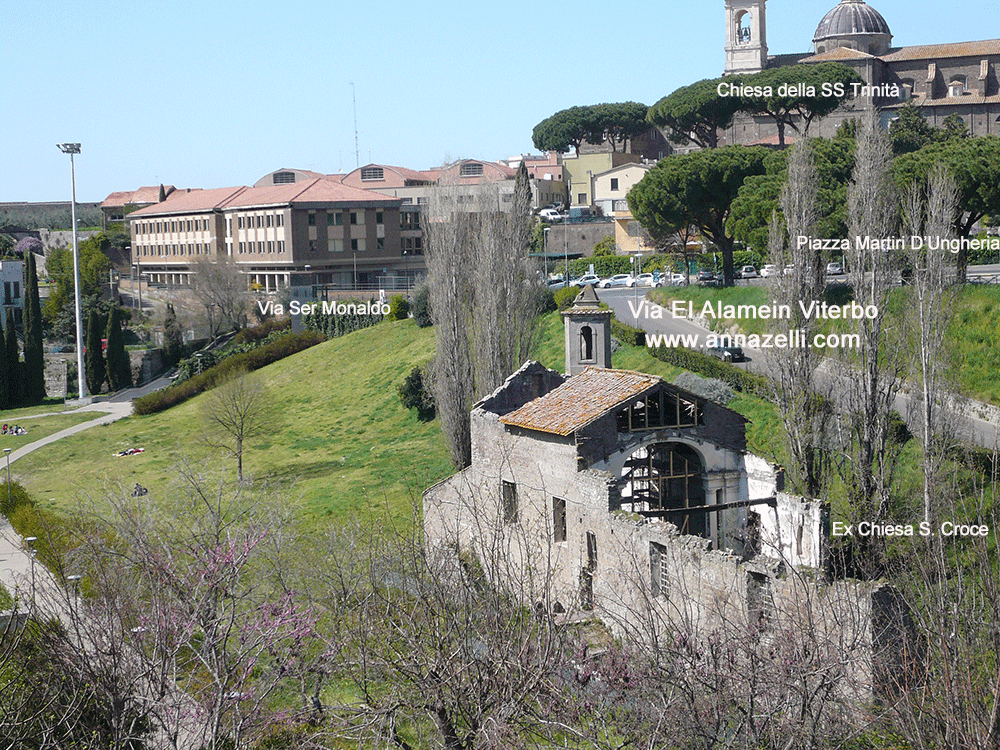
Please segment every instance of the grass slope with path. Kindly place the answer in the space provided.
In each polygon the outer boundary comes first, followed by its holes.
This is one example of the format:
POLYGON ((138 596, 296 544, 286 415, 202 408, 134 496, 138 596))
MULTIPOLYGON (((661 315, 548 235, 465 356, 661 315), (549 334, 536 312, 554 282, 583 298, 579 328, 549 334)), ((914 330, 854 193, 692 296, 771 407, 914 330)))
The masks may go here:
MULTIPOLYGON (((245 473, 259 480, 274 480, 295 485, 291 495, 299 500, 301 517, 314 524, 330 517, 348 518, 371 503, 387 504, 393 518, 411 518, 413 502, 426 487, 451 473, 452 466, 437 422, 421 422, 400 404, 396 388, 413 366, 428 362, 433 352, 432 329, 418 329, 411 320, 383 324, 320 344, 260 370, 254 375, 265 380, 274 402, 273 431, 249 443, 244 454, 245 473)), ((200 406, 208 396, 203 394, 162 413, 140 417, 135 416, 67 438, 23 458, 11 467, 13 472, 44 509, 66 512, 76 507, 78 493, 99 496, 107 487, 141 485, 153 492, 169 492, 183 463, 211 470, 222 469, 235 478, 235 461, 201 441, 200 406), (145 447, 144 454, 120 458, 112 455, 129 447, 145 447)))

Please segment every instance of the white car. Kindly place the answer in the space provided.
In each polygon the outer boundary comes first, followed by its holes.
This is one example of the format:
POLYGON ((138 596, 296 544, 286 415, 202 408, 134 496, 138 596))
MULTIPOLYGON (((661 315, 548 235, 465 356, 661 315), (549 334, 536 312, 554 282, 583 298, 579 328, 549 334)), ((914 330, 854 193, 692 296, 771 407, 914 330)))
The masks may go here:
POLYGON ((832 262, 827 265, 826 270, 827 275, 841 275, 845 273, 842 266, 840 263, 832 262))
POLYGON ((752 265, 748 265, 741 268, 740 273, 740 278, 745 279, 757 278, 758 274, 755 268, 752 265))
POLYGON ((784 276, 789 276, 793 274, 795 270, 794 264, 789 264, 784 267, 782 272, 784 276))
POLYGON ((670 278, 670 282, 671 286, 688 286, 688 279, 686 275, 682 273, 673 273, 670 278))
POLYGON ((600 284, 601 288, 608 288, 624 286, 625 287, 634 287, 636 284, 636 279, 630 274, 617 274, 605 280, 600 284))
POLYGON ((563 216, 556 209, 550 208, 546 208, 538 211, 538 216, 543 222, 550 223, 555 223, 563 221, 563 216))
POLYGON ((662 286, 662 282, 654 280, 654 274, 650 273, 643 273, 636 277, 636 286, 660 287, 662 286))
POLYGON ((767 278, 773 276, 778 275, 778 270, 776 264, 766 264, 761 268, 760 273, 760 277, 767 278))
POLYGON ((600 285, 601 280, 596 274, 587 274, 571 282, 573 286, 582 287, 589 285, 595 287, 600 285))

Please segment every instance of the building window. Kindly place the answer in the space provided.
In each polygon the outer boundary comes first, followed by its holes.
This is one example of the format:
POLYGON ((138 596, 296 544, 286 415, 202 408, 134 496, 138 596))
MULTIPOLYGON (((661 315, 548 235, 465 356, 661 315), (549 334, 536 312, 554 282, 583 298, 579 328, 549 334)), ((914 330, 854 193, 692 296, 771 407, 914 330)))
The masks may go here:
POLYGON ((333 238, 328 240, 328 248, 329 252, 334 253, 339 253, 343 252, 344 248, 344 243, 342 239, 333 238))
POLYGON ((585 611, 590 611, 594 609, 593 579, 597 566, 597 542, 595 533, 589 530, 586 534, 586 564, 580 575, 580 594, 581 608, 585 611))
POLYGON ((502 513, 504 523, 516 523, 518 520, 518 506, 517 487, 515 483, 501 480, 501 489, 502 513))
POLYGON ((956 76, 949 82, 948 91, 948 97, 962 97, 965 93, 966 81, 963 76, 956 76))
POLYGON ((553 497, 553 538, 554 542, 559 543, 566 542, 567 538, 567 513, 566 500, 562 498, 553 497))
POLYGON ((293 172, 283 171, 285 172, 276 172, 273 176, 273 184, 287 184, 295 182, 295 176, 293 172))
POLYGON ((587 197, 586 193, 579 193, 578 196, 578 202, 577 200, 578 205, 587 205, 587 197))
POLYGON ((376 224, 379 225, 383 224, 383 212, 379 211, 377 211, 375 215, 376 220, 376 224))
POLYGON ((618 178, 610 178, 610 191, 619 191, 619 182, 618 178))
POLYGON ((273 215, 271 214, 267 214, 266 217, 266 226, 268 227, 272 227, 273 225, 273 215))
POLYGON ((465 163, 460 166, 460 177, 475 177, 482 176, 484 171, 483 164, 475 162, 468 162, 470 163, 465 163))
POLYGON ((380 237, 376 239, 376 250, 380 250, 379 251, 384 249, 384 238, 380 237))
POLYGON ((350 215, 350 225, 354 225, 358 224, 358 216, 357 212, 351 212, 350 215))
POLYGON ((770 579, 766 574, 751 572, 747 575, 746 587, 747 585, 746 601, 749 626, 765 630, 773 618, 774 606, 770 579))
POLYGON ((262 219, 262 215, 258 214, 257 214, 255 218, 255 223, 256 227, 260 228, 263 224, 262 219))
POLYGON ((667 598, 669 589, 668 584, 668 563, 666 546, 651 541, 650 549, 651 596, 655 598, 667 598))
POLYGON ((334 213, 334 224, 337 226, 343 226, 344 220, 344 214, 338 211, 334 213))
POLYGON ((337 221, 340 216, 339 212, 327 212, 326 216, 326 220, 327 226, 332 226, 337 225, 337 221))
POLYGON ((308 211, 308 226, 316 226, 316 211, 308 211))
POLYGON ((283 218, 283 214, 279 213, 276 217, 276 226, 280 227, 284 225, 283 218))
POLYGON ((384 171, 382 167, 367 167, 361 169, 361 181, 380 181, 384 179, 384 171))
POLYGON ((279 253, 283 253, 285 249, 285 244, 284 240, 278 240, 277 243, 277 252, 279 253))

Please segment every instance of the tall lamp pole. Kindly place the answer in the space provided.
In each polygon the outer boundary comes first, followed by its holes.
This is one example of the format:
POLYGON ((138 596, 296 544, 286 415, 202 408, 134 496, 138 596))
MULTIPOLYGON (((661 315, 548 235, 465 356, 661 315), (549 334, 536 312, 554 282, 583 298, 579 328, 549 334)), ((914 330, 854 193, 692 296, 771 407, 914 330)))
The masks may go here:
POLYGON ((78 231, 76 219, 75 168, 74 155, 80 153, 82 146, 78 143, 56 144, 62 152, 70 155, 71 163, 71 173, 72 193, 71 216, 73 236, 73 255, 75 295, 76 348, 77 352, 79 399, 84 399, 86 395, 83 354, 83 334, 78 241, 78 231))
POLYGON ((8 509, 11 505, 11 491, 10 468, 10 454, 12 450, 11 448, 3 448, 6 459, 7 482, 8 496, 8 509))

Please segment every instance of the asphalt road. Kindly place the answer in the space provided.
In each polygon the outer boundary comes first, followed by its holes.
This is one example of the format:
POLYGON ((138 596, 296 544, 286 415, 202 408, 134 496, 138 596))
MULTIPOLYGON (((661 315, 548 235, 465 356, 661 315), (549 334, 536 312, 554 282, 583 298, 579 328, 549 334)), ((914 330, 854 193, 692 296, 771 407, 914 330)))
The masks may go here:
MULTIPOLYGON (((660 308, 660 316, 655 315, 652 302, 644 301, 648 288, 597 289, 598 297, 611 308, 620 321, 654 334, 698 335, 702 348, 711 331, 685 318, 675 318, 668 309, 660 308)), ((965 413, 960 429, 959 437, 964 442, 991 449, 1000 444, 1000 408, 967 399, 962 409, 965 413)), ((845 390, 851 375, 843 373, 843 367, 828 359, 821 367, 822 385, 834 395, 845 390)), ((743 348, 749 361, 733 365, 773 377, 774 365, 763 351, 743 348)), ((910 423, 916 419, 918 399, 902 391, 896 398, 894 406, 903 419, 910 423)), ((1000 274, 1000 264, 996 270, 1000 274)))

